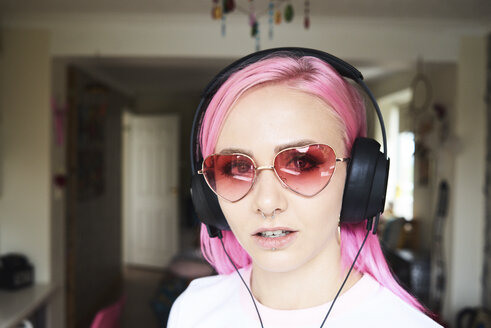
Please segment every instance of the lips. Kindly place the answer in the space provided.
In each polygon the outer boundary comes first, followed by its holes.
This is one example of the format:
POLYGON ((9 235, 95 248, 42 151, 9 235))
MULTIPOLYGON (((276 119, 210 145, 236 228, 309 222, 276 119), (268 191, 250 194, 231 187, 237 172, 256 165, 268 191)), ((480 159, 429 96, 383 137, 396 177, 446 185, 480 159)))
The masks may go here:
POLYGON ((286 227, 274 227, 272 228, 262 228, 257 230, 252 236, 257 245, 261 248, 269 250, 281 250, 287 248, 291 244, 292 244, 297 237, 298 232, 290 228, 286 227))
POLYGON ((256 230, 252 235, 259 235, 259 234, 272 232, 279 231, 295 232, 297 231, 293 229, 288 227, 283 227, 279 226, 281 227, 262 228, 256 230))

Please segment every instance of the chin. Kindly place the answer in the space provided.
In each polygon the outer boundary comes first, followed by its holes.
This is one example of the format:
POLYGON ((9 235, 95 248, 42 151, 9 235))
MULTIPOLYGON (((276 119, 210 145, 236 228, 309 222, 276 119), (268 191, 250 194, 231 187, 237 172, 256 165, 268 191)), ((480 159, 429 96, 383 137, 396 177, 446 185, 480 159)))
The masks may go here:
POLYGON ((274 251, 268 251, 260 250, 252 257, 253 261, 253 265, 258 267, 265 271, 278 273, 294 271, 295 270, 302 266, 303 262, 296 256, 295 256, 286 250, 274 251))

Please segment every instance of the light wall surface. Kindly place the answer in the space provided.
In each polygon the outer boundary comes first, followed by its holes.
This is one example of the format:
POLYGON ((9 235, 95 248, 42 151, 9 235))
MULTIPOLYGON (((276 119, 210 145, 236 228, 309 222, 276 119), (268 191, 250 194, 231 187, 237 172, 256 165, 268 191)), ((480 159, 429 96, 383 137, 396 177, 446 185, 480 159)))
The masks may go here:
POLYGON ((3 44, 0 59, 0 87, 1 91, 0 108, 2 119, 0 130, 0 139, 2 143, 2 154, 0 160, 2 164, 2 191, 0 197, 0 254, 13 252, 25 254, 34 265, 36 282, 49 282, 51 278, 51 126, 51 115, 49 101, 51 80, 50 57, 50 32, 40 30, 4 29, 2 33, 3 44))
POLYGON ((462 39, 459 57, 457 75, 457 107, 455 121, 455 131, 460 140, 460 151, 455 154, 455 184, 451 193, 451 201, 454 219, 450 222, 450 238, 451 242, 448 267, 449 271, 448 290, 447 315, 453 314, 467 306, 477 306, 481 305, 484 240, 484 218, 485 200, 484 196, 485 178, 485 144, 486 126, 485 88, 487 60, 488 56, 486 52, 486 38, 467 37, 462 39))
MULTIPOLYGON (((4 18, 4 24, 11 26, 45 28, 51 31, 51 54, 57 56, 169 56, 230 58, 245 55, 255 50, 255 41, 250 36, 250 29, 245 15, 232 15, 227 18, 226 35, 222 37, 220 21, 212 21, 208 13, 203 15, 129 14, 27 14, 9 15, 4 18)), ((312 16, 310 30, 305 30, 300 19, 275 28, 273 41, 268 39, 267 19, 260 20, 260 29, 261 49, 282 46, 300 46, 318 48, 332 53, 345 59, 384 60, 406 60, 415 61, 419 56, 429 61, 457 61, 460 37, 467 35, 482 35, 491 29, 491 23, 484 26, 482 22, 426 19, 354 18, 341 18, 312 16)))

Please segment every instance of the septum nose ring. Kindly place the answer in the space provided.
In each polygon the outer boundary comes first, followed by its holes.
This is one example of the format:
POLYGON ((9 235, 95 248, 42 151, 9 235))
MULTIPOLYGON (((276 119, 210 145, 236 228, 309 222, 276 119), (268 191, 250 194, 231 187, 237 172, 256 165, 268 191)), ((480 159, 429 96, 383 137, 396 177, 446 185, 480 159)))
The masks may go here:
MULTIPOLYGON (((259 210, 261 214, 263 219, 266 219, 266 216, 263 211, 259 209, 259 210)), ((274 219, 275 217, 275 213, 276 209, 274 210, 273 211, 273 212, 271 216, 271 219, 274 219)))
MULTIPOLYGON (((263 219, 266 219, 266 216, 262 210, 258 209, 259 210, 261 214, 263 219)), ((274 210, 273 211, 273 212, 271 216, 271 219, 274 219, 275 215, 275 213, 276 209, 274 210)), ((277 249, 274 247, 270 249, 272 250, 270 251, 274 251, 277 249)))

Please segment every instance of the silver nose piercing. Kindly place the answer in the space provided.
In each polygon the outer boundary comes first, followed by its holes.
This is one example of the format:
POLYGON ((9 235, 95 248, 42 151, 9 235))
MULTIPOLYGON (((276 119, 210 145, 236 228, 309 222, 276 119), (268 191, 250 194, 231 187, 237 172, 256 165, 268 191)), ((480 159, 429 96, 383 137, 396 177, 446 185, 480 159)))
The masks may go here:
MULTIPOLYGON (((266 216, 263 211, 259 209, 259 210, 261 213, 263 219, 266 219, 266 216)), ((271 218, 272 219, 276 218, 275 217, 275 211, 277 210, 273 210, 273 212, 271 218)))

